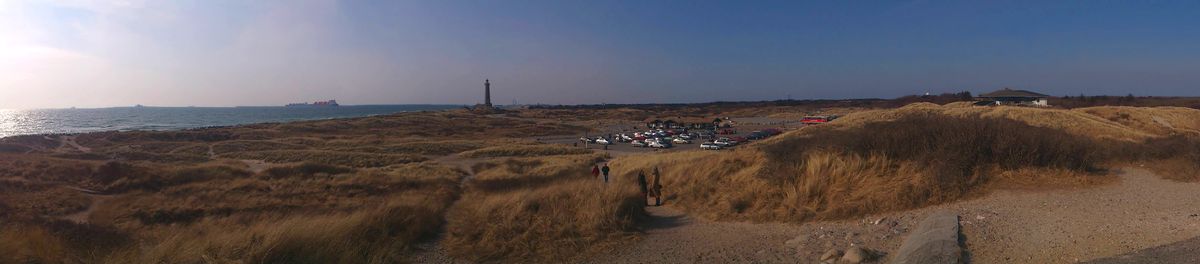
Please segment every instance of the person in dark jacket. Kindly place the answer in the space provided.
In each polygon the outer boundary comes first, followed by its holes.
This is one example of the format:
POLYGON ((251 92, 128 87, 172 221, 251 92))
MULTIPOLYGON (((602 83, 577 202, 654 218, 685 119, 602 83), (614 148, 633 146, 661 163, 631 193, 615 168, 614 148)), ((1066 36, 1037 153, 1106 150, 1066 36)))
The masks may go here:
POLYGON ((601 171, 603 175, 604 179, 605 184, 606 183, 608 182, 610 170, 610 169, 606 162, 602 168, 601 166, 601 171))
POLYGON ((661 206, 662 192, 662 187, 660 180, 661 173, 656 166, 653 175, 653 179, 652 192, 655 198, 655 206, 661 206))
POLYGON ((640 188, 644 204, 648 196, 648 185, 646 177, 643 171, 639 171, 638 174, 638 178, 637 178, 640 188))
POLYGON ((594 165, 591 171, 591 175, 592 174, 594 178, 597 178, 599 176, 600 172, 599 166, 598 165, 594 165))

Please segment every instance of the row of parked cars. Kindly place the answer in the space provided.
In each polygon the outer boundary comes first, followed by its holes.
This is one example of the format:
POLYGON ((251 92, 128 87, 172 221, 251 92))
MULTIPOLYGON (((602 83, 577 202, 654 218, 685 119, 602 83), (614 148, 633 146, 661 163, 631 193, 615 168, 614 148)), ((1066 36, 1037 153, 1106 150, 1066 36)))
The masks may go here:
POLYGON ((766 129, 753 132, 745 136, 717 137, 718 131, 707 130, 696 132, 659 129, 643 132, 615 134, 604 137, 591 138, 585 137, 579 139, 586 143, 606 145, 610 145, 616 142, 629 142, 631 146, 638 147, 661 148, 670 148, 677 144, 691 144, 695 141, 704 140, 700 145, 700 149, 711 150, 718 150, 735 146, 748 141, 762 139, 782 133, 780 129, 766 129))

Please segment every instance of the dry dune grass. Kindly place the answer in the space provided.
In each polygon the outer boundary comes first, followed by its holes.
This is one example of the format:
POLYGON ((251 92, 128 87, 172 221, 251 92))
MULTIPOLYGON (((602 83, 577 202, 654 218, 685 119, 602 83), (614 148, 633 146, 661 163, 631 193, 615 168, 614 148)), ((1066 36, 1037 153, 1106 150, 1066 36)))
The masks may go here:
POLYGON ((632 185, 606 184, 588 174, 592 165, 604 157, 598 154, 498 159, 476 166, 477 176, 469 181, 467 192, 447 215, 447 236, 443 243, 452 255, 475 261, 561 262, 610 249, 615 243, 632 237, 635 222, 644 215, 644 201, 639 200, 638 190, 632 185))
POLYGON ((447 216, 447 238, 443 243, 453 255, 475 261, 562 262, 610 249, 618 242, 632 237, 637 219, 644 215, 644 201, 640 200, 638 191, 631 185, 605 185, 599 181, 584 179, 576 179, 538 188, 528 188, 499 193, 468 192, 455 206, 447 216))
POLYGON ((590 177, 589 173, 592 165, 605 159, 605 154, 579 154, 577 155, 569 155, 538 157, 514 158, 493 159, 477 164, 472 168, 475 174, 470 183, 472 191, 503 191, 521 188, 528 188, 549 185, 557 181, 590 177))
POLYGON ((409 142, 389 144, 374 144, 365 146, 361 145, 350 147, 335 148, 334 150, 340 150, 358 152, 380 153, 391 154, 409 154, 432 155, 448 155, 457 153, 481 148, 487 145, 484 141, 476 140, 439 140, 435 141, 427 141, 409 142))
POLYGON ((71 262, 96 263, 386 263, 402 262, 406 251, 413 243, 440 230, 445 209, 460 195, 458 184, 463 175, 461 171, 430 163, 411 163, 371 169, 358 169, 310 163, 272 169, 257 174, 224 165, 199 165, 179 168, 148 163, 108 162, 91 169, 93 175, 81 180, 80 185, 96 187, 111 197, 97 207, 84 224, 54 220, 54 215, 0 203, 6 209, 0 220, 8 223, 0 233, 5 242, 0 244, 0 263, 48 263, 71 262), (81 239, 93 242, 80 244, 81 239))
POLYGON ((591 150, 557 144, 510 144, 498 146, 488 147, 464 152, 459 155, 470 158, 501 157, 523 157, 542 156, 563 155, 584 154, 591 153, 591 150))
POLYGON ((423 156, 408 154, 386 154, 359 152, 329 151, 315 150, 269 150, 267 151, 252 151, 228 153, 220 156, 226 158, 262 160, 269 162, 276 163, 307 162, 313 162, 353 167, 380 167, 395 164, 417 162, 428 160, 423 156))
POLYGON ((248 263, 393 263, 405 261, 404 252, 418 240, 433 235, 441 224, 441 217, 448 201, 426 200, 413 202, 393 202, 347 213, 336 213, 316 216, 304 215, 282 218, 262 217, 255 219, 215 219, 184 226, 169 226, 151 232, 147 236, 156 242, 115 254, 103 261, 110 263, 227 263, 231 262, 248 263), (220 232, 236 228, 237 232, 220 232))
POLYGON ((1089 107, 1073 109, 1071 111, 1081 112, 1100 117, 1134 129, 1158 135, 1186 134, 1195 135, 1200 135, 1200 110, 1181 107, 1089 107))
POLYGON ((1137 141, 1144 140, 1158 135, 1149 132, 1131 128, 1105 118, 1084 112, 1049 108, 1017 107, 980 107, 958 104, 951 104, 944 106, 928 103, 916 103, 894 109, 884 109, 863 111, 850 114, 836 120, 832 123, 839 126, 856 127, 867 123, 892 120, 912 115, 925 114, 940 114, 959 117, 1001 118, 1021 121, 1033 126, 1050 128, 1062 130, 1072 134, 1091 137, 1137 141))
POLYGON ((829 127, 808 129, 756 145, 752 148, 726 152, 698 152, 621 158, 613 162, 619 175, 636 175, 635 170, 650 170, 657 165, 662 170, 669 200, 689 211, 717 219, 794 222, 852 217, 881 212, 914 208, 967 198, 994 185, 1036 185, 1045 182, 1067 185, 1100 183, 1105 179, 1091 176, 1105 157, 1104 150, 1093 146, 1091 141, 1055 129, 1036 127, 1008 119, 955 117, 937 114, 913 114, 890 121, 868 123, 852 128, 829 127))

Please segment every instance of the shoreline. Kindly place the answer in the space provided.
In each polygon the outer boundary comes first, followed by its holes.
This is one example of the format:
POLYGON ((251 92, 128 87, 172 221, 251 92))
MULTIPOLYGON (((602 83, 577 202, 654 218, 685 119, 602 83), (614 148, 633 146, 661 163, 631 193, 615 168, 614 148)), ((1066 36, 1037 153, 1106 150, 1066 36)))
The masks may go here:
POLYGON ((340 109, 362 107, 428 107, 436 109, 427 109, 405 110, 383 113, 373 113, 361 115, 303 118, 305 117, 268 120, 230 124, 224 124, 201 126, 175 125, 162 125, 163 128, 152 128, 153 126, 141 126, 149 128, 119 128, 115 129, 101 128, 96 129, 88 128, 55 132, 39 133, 21 133, 16 131, 12 134, 4 134, 9 131, 0 131, 0 140, 24 136, 68 136, 92 133, 129 132, 162 132, 228 128, 251 125, 272 124, 282 124, 299 122, 360 118, 418 112, 427 112, 448 111, 458 109, 464 106, 455 105, 418 104, 416 105, 357 105, 339 106, 339 108, 290 108, 282 106, 250 106, 216 107, 119 107, 70 109, 66 108, 52 109, 31 109, 14 111, 64 111, 87 110, 107 110, 118 109, 122 110, 143 109, 194 109, 245 110, 268 109, 276 110, 283 109, 296 109, 301 111, 323 109, 340 109))

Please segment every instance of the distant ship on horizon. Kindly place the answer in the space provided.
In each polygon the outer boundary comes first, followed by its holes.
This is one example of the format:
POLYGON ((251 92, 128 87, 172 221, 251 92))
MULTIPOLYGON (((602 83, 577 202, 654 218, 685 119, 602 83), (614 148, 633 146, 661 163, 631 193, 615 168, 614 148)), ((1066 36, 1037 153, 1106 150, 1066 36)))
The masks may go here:
POLYGON ((340 105, 334 100, 329 100, 327 101, 318 101, 311 103, 293 103, 285 105, 287 107, 336 107, 340 105))

